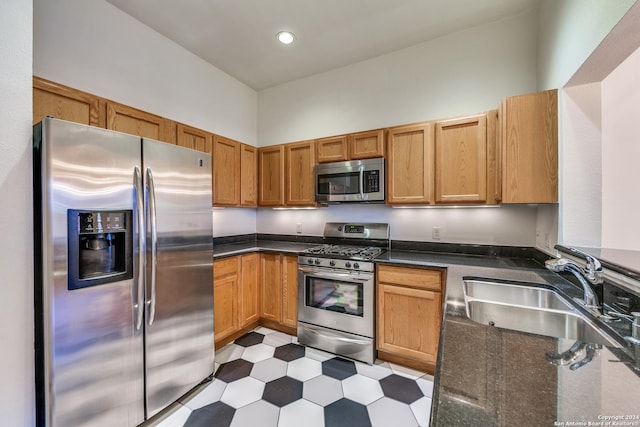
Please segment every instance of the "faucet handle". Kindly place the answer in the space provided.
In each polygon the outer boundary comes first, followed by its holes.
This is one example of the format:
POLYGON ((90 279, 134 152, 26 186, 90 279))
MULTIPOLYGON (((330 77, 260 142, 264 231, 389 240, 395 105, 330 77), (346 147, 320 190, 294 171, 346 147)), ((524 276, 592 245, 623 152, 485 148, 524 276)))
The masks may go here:
POLYGON ((585 277, 593 284, 598 284, 603 283, 604 279, 603 270, 602 266, 599 260, 591 255, 579 250, 574 248, 570 248, 570 251, 575 254, 586 260, 585 273, 585 277))

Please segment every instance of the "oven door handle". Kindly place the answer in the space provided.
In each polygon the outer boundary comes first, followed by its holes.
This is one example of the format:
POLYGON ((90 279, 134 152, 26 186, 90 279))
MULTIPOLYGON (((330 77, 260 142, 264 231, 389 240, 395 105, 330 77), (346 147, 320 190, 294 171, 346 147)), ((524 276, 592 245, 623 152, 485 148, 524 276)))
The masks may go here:
POLYGON ((331 279, 347 279, 353 281, 358 281, 365 282, 371 280, 373 277, 373 275, 367 275, 366 277, 362 277, 346 273, 331 273, 319 272, 315 270, 311 269, 299 268, 299 272, 300 271, 307 274, 311 276, 324 278, 331 279))

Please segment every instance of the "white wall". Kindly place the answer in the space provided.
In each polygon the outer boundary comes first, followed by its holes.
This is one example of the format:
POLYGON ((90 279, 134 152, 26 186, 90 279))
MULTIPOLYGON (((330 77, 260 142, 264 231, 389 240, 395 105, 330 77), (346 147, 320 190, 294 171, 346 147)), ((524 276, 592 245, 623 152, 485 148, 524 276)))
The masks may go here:
POLYGON ((536 91, 536 13, 532 11, 513 18, 477 27, 430 41, 389 54, 261 91, 258 97, 258 142, 263 146, 428 120, 464 115, 496 108, 505 96, 536 91))
MULTIPOLYGON (((558 236, 558 241, 567 245, 597 247, 601 246, 600 224, 601 220, 601 188, 600 89, 598 84, 577 87, 559 91, 559 165, 560 169, 559 208, 554 221, 552 211, 546 211, 544 215, 540 215, 536 226, 538 233, 537 247, 542 248, 540 237, 547 234, 558 236)), ((539 5, 537 70, 538 90, 562 89, 636 0, 541 0, 539 5)))
POLYGON ((630 7, 637 0, 541 0, 539 7, 538 48, 537 68, 538 72, 538 90, 544 90, 563 87, 630 7))
POLYGON ((206 130, 256 146, 257 124, 257 95, 255 91, 197 57, 103 0, 34 0, 34 58, 33 73, 38 76, 206 130))
POLYGON ((640 192, 637 187, 640 182, 640 170, 638 166, 640 157, 640 142, 638 136, 638 123, 640 123, 640 82, 637 78, 640 74, 640 48, 602 81, 602 247, 640 251, 640 222, 637 217, 640 210, 640 192))
POLYGON ((32 0, 10 0, 4 2, 0 16, 0 77, 0 178, 0 198, 2 205, 0 212, 0 233, 3 243, 0 247, 0 272, 2 279, 0 287, 0 299, 2 306, 0 310, 0 424, 8 426, 30 426, 34 424, 34 365, 33 344, 34 334, 33 311, 33 251, 31 146, 32 130, 31 124, 32 110, 31 70, 32 62, 32 0))
MULTIPOLYGON (((510 95, 536 91, 536 12, 531 12, 443 37, 386 55, 261 91, 258 98, 258 142, 262 146, 427 120, 458 116, 497 108, 501 100, 510 95)), ((384 206, 360 205, 356 206, 334 206, 313 211, 306 210, 298 211, 259 209, 257 217, 257 233, 296 234, 295 223, 302 223, 302 234, 321 235, 324 221, 376 221, 391 223, 391 239, 432 241, 432 226, 442 227, 441 242, 534 246, 536 241, 536 208, 512 206, 500 208, 456 209, 394 209, 384 206)))
POLYGON ((391 239, 396 240, 501 245, 524 246, 533 246, 535 239, 536 207, 517 205, 496 207, 453 208, 399 209, 390 208, 383 205, 334 205, 314 210, 287 210, 259 209, 257 224, 257 233, 280 234, 296 234, 296 225, 301 224, 301 233, 307 235, 322 236, 325 222, 384 222, 390 224, 391 239), (433 227, 440 227, 441 239, 433 239, 432 233, 433 227))

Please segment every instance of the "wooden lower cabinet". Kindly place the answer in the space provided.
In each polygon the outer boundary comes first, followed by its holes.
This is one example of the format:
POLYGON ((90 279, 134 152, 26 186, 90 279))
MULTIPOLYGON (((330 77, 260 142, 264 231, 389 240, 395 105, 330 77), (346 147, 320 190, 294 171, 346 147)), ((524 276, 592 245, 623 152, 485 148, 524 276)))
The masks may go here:
POLYGON ((418 268, 389 265, 377 265, 377 346, 379 358, 429 372, 433 374, 435 370, 442 313, 442 297, 444 277, 444 271, 437 269, 418 268))
POLYGON ((214 339, 217 344, 238 331, 238 295, 240 271, 239 272, 241 256, 238 256, 214 261, 213 267, 214 289, 214 339))
POLYGON ((256 253, 241 256, 241 278, 239 288, 238 300, 239 304, 239 327, 243 328, 249 325, 254 324, 259 321, 260 313, 260 255, 256 253))
POLYGON ((298 283, 297 256, 277 254, 261 254, 261 261, 261 323, 262 325, 296 335, 297 319, 297 303, 298 283))

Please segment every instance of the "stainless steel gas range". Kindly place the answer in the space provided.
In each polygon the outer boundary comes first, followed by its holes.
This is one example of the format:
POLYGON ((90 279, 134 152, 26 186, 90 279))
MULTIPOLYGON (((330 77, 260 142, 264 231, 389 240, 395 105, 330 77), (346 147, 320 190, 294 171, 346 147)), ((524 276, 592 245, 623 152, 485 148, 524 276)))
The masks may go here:
POLYGON ((326 244, 309 249, 298 257, 299 270, 298 329, 298 340, 300 344, 317 348, 371 364, 375 359, 375 266, 372 260, 388 249, 389 239, 389 225, 380 223, 325 223, 324 235, 326 244))

